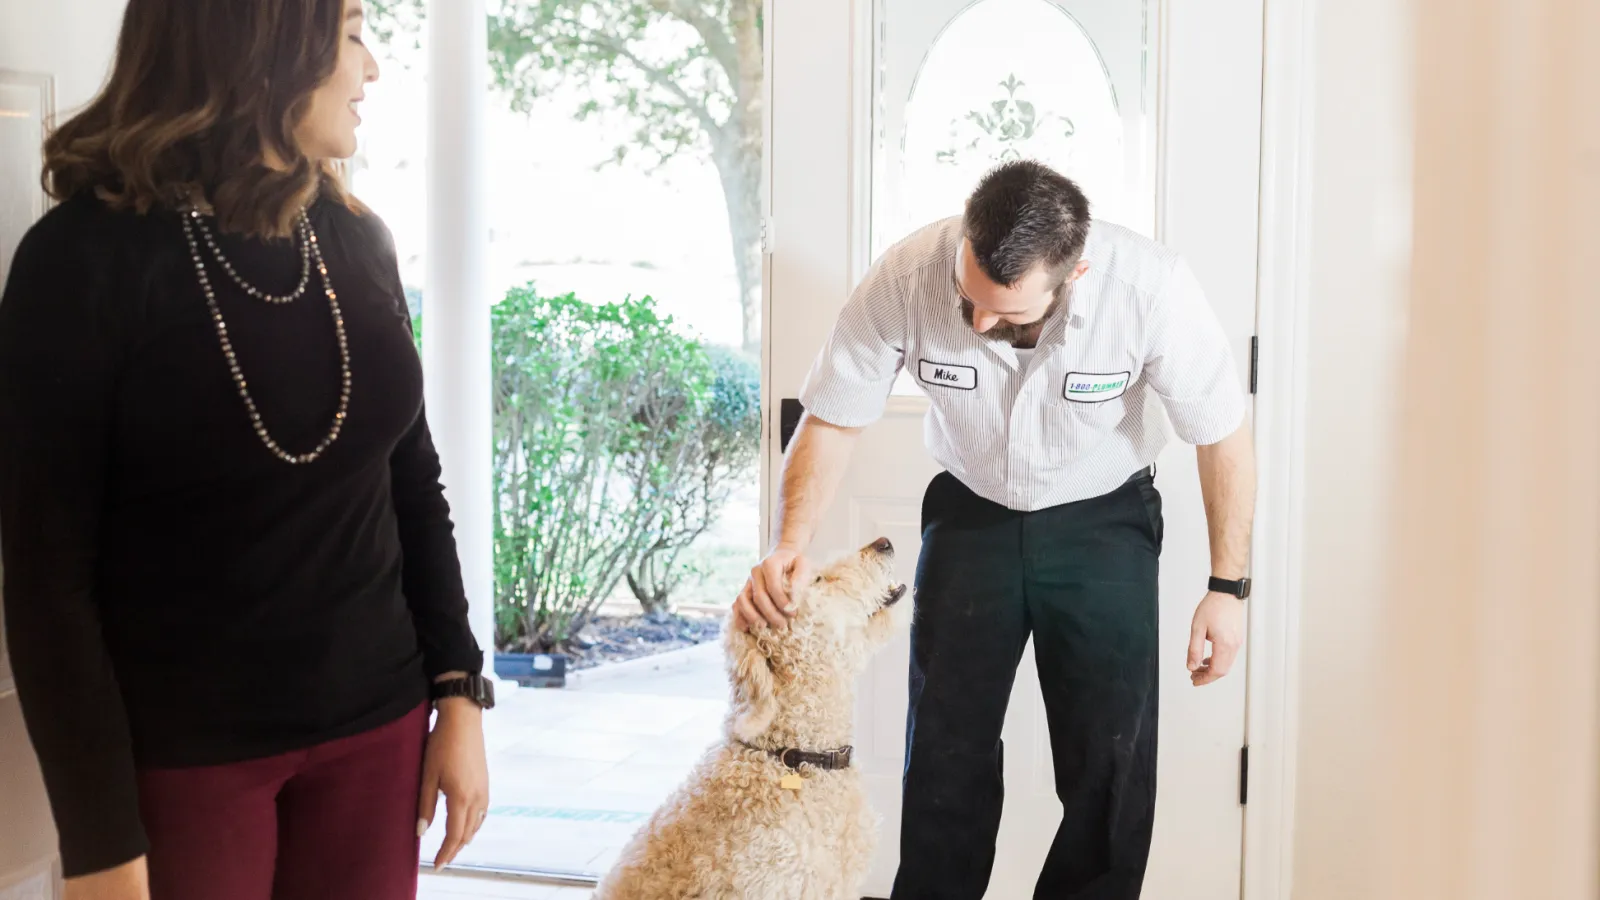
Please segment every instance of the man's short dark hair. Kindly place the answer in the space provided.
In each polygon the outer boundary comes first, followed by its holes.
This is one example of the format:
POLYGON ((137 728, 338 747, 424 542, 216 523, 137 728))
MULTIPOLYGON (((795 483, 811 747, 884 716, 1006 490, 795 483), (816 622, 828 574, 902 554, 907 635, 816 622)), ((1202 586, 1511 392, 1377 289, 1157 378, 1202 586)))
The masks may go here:
POLYGON ((1040 265, 1064 277, 1082 256, 1090 226, 1090 206, 1087 198, 1074 182, 1037 161, 1021 160, 1003 163, 985 175, 966 203, 964 218, 965 236, 970 240, 977 264, 990 279, 1003 286, 1013 286, 1040 265))

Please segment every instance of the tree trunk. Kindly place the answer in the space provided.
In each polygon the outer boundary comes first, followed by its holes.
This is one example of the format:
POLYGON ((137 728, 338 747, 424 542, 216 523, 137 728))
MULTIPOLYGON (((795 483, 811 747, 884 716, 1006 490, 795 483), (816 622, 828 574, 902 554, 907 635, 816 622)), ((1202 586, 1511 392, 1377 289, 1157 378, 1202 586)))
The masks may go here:
POLYGON ((732 247, 738 280, 740 309, 742 320, 742 347, 749 354, 759 357, 761 350, 762 274, 761 153, 759 137, 753 154, 742 146, 719 148, 713 154, 720 175, 729 222, 732 247))
POLYGON ((627 584, 646 615, 655 619, 670 613, 669 592, 656 582, 647 583, 649 579, 645 578, 642 573, 630 573, 626 577, 627 584))
POLYGON ((721 177, 739 285, 744 350, 752 356, 760 357, 762 338, 762 241, 762 189, 764 86, 764 50, 761 0, 733 0, 729 8, 729 25, 736 58, 730 74, 735 102, 726 124, 712 138, 713 158, 721 177))

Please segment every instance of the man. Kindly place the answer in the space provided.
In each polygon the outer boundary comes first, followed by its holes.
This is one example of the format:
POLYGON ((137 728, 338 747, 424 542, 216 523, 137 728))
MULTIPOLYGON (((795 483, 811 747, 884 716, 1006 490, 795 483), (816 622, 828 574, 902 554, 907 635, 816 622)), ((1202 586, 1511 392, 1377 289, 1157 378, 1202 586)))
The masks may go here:
POLYGON ((900 863, 893 898, 979 900, 988 885, 1002 805, 1001 728, 1021 651, 1033 634, 1063 817, 1036 888, 1036 898, 1137 898, 1146 866, 1155 800, 1158 642, 1157 575, 1163 520, 1152 468, 1166 438, 1154 403, 1161 401, 1179 438, 1196 445, 1209 528, 1213 578, 1195 612, 1187 665, 1196 686, 1227 675, 1241 644, 1255 470, 1245 400, 1228 342, 1188 266, 1174 252, 1119 226, 1090 220, 1088 201, 1071 181, 1036 162, 1002 164, 980 182, 961 216, 927 226, 885 252, 850 299, 801 390, 806 413, 785 464, 776 543, 736 601, 742 627, 786 627, 790 584, 803 583, 809 568, 803 554, 840 481, 860 429, 879 417, 902 364, 919 379, 931 402, 925 434, 931 456, 945 469, 926 489, 915 597, 900 863))

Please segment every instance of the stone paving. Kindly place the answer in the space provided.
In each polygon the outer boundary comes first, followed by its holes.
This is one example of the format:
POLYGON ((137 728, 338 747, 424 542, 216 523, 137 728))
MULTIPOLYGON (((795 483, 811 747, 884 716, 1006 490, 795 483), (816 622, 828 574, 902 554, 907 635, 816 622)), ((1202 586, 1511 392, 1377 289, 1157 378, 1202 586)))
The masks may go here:
MULTIPOLYGON (((513 869, 538 869, 593 875, 606 871, 632 834, 683 779, 691 766, 720 735, 728 691, 719 641, 652 657, 574 674, 563 689, 500 688, 499 704, 486 718, 492 799, 489 817, 473 844, 457 857, 460 864, 513 869)), ((458 876, 424 874, 422 900, 454 900, 471 897, 516 900, 580 900, 589 891, 458 876)), ((423 844, 423 859, 431 859, 443 837, 443 806, 423 844)))

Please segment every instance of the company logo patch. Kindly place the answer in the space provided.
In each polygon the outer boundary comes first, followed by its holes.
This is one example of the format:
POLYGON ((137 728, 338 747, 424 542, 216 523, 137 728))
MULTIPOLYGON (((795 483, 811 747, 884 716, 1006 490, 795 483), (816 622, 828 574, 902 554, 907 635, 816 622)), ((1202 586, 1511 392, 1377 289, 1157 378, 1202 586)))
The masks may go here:
POLYGON ((977 371, 976 367, 931 362, 925 359, 919 361, 919 374, 921 382, 931 385, 970 391, 976 389, 977 371))
POLYGON ((1095 403, 1104 402, 1120 396, 1125 392, 1131 377, 1131 372, 1105 374, 1099 373, 1080 373, 1074 372, 1067 375, 1064 387, 1064 398, 1074 402, 1095 403))

